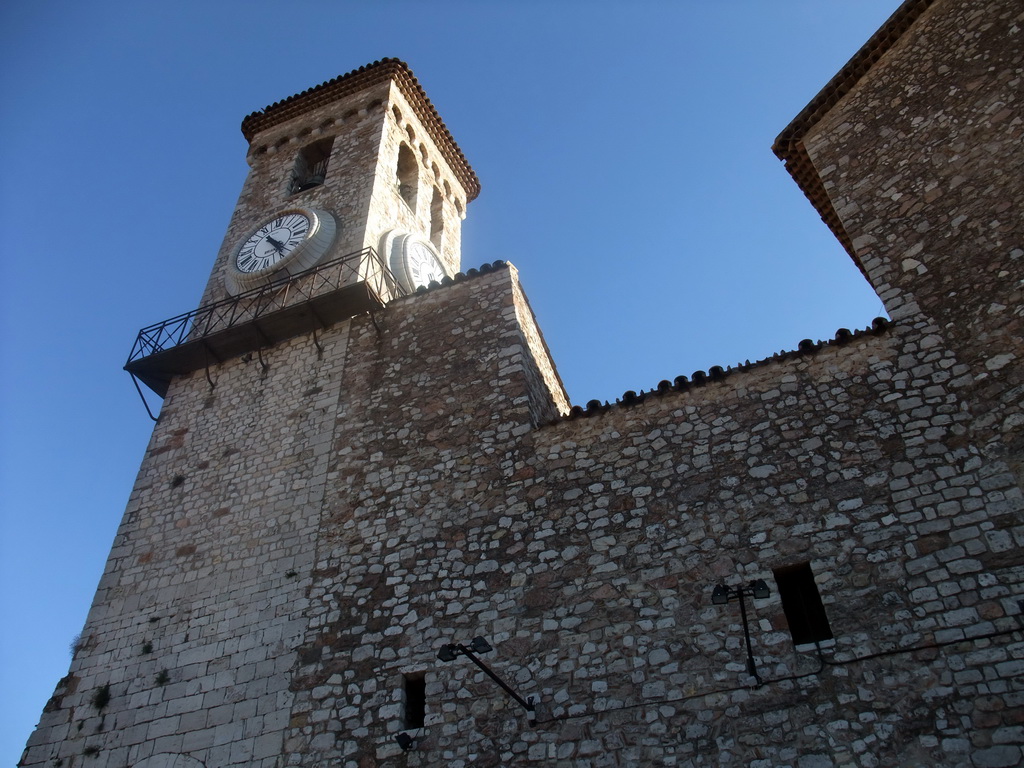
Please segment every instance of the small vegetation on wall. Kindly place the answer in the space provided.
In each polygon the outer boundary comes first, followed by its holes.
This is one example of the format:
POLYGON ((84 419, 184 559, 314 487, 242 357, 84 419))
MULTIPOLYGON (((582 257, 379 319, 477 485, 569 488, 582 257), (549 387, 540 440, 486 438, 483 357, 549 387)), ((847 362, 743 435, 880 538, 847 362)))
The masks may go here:
POLYGON ((111 699, 110 684, 105 684, 98 689, 94 694, 92 700, 93 706, 98 710, 102 711, 109 703, 111 699))
POLYGON ((161 686, 166 685, 170 681, 170 677, 168 671, 164 669, 160 671, 156 677, 156 684, 161 686))

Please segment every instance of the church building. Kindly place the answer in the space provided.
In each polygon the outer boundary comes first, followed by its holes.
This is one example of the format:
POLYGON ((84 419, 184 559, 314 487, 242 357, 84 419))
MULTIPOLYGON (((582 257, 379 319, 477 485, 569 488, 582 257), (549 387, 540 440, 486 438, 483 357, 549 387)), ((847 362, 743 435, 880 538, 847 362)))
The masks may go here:
POLYGON ((459 230, 481 183, 408 66, 386 58, 266 107, 243 120, 250 169, 198 308, 141 330, 125 369, 164 402, 68 673, 47 705, 19 765, 71 768, 642 766, 1017 766, 1024 763, 1024 78, 1024 6, 1017 0, 908 0, 775 140, 774 151, 884 302, 888 317, 741 367, 697 371, 606 402, 571 405, 512 263, 462 264, 459 230))

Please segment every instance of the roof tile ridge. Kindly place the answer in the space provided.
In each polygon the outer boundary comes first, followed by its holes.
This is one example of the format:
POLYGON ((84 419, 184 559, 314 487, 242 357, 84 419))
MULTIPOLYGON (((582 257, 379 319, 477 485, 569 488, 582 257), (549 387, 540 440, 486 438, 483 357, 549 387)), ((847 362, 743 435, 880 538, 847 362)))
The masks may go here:
POLYGON ((906 0, 791 121, 778 135, 772 145, 772 151, 784 164, 787 171, 853 260, 865 278, 870 279, 853 246, 852 241, 841 221, 803 143, 803 139, 811 128, 857 84, 883 55, 888 51, 936 0, 906 0))
POLYGON ((653 396, 658 397, 674 392, 684 392, 692 388, 705 386, 710 382, 722 381, 730 376, 791 359, 813 355, 828 347, 843 346, 855 339, 867 336, 879 336, 887 332, 893 325, 892 321, 882 317, 876 317, 868 328, 852 331, 846 328, 839 328, 832 339, 825 341, 801 340, 795 350, 784 350, 751 363, 749 360, 728 367, 712 366, 706 372, 700 369, 689 376, 681 375, 672 380, 662 380, 655 388, 640 391, 628 390, 613 403, 592 399, 585 406, 573 405, 567 414, 553 419, 551 424, 583 417, 590 417, 605 413, 614 408, 628 408, 638 405, 653 396))
POLYGON ((474 279, 490 273, 509 268, 510 264, 503 260, 498 260, 489 263, 485 263, 478 268, 472 268, 464 272, 460 272, 452 276, 446 276, 440 280, 433 280, 428 284, 419 286, 404 296, 398 297, 395 301, 432 292, 459 283, 474 279))
POLYGON ((389 78, 398 84, 434 142, 466 189, 467 203, 478 197, 481 187, 479 179, 410 67, 405 61, 392 57, 385 57, 275 102, 246 116, 242 121, 241 128, 244 137, 249 143, 259 131, 276 124, 271 117, 272 112, 284 113, 278 119, 290 119, 289 108, 296 106, 300 100, 313 100, 317 106, 364 87, 389 78))
POLYGON ((452 165, 457 167, 456 171, 467 187, 467 202, 474 200, 479 194, 481 188, 479 180, 462 151, 411 69, 406 65, 395 79, 400 86, 407 83, 417 98, 410 99, 413 110, 419 113, 421 105, 427 108, 428 114, 419 116, 431 137, 452 165))
MULTIPOLYGON (((242 122, 242 131, 247 140, 251 140, 251 133, 246 130, 254 122, 258 123, 260 118, 266 116, 269 111, 279 109, 302 98, 349 80, 357 80, 356 76, 390 67, 399 67, 409 70, 408 65, 402 60, 391 57, 385 57, 342 74, 292 95, 274 102, 247 115, 242 122)), ((256 130, 260 129, 256 125, 256 130)))
POLYGON ((936 0, 905 0, 847 62, 780 133, 773 144, 772 151, 784 161, 787 149, 800 140, 813 125, 817 123, 821 116, 845 96, 868 71, 936 0))

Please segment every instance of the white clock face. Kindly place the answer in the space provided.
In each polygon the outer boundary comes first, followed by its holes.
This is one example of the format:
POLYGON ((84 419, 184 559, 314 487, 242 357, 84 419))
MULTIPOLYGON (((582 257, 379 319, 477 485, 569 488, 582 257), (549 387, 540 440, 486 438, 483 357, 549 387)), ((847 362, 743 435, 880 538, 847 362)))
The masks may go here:
POLYGON ((239 248, 236 258, 236 266, 239 272, 247 275, 272 269, 303 243, 310 231, 311 222, 307 216, 298 212, 290 212, 281 215, 265 224, 248 238, 239 248))
POLYGON ((337 230, 337 221, 331 213, 318 209, 294 207, 281 210, 269 217, 236 248, 234 257, 226 266, 224 277, 225 288, 230 295, 235 295, 296 276, 318 264, 332 248, 337 230))
POLYGON ((414 289, 421 286, 426 286, 433 281, 439 281, 445 277, 445 273, 439 261, 430 249, 420 242, 414 242, 408 249, 406 257, 406 272, 414 289))
POLYGON ((448 276, 444 266, 431 244, 420 237, 397 229, 386 232, 380 239, 380 253, 386 254, 386 262, 403 292, 411 293, 422 287, 427 287, 433 282, 440 282, 448 276))

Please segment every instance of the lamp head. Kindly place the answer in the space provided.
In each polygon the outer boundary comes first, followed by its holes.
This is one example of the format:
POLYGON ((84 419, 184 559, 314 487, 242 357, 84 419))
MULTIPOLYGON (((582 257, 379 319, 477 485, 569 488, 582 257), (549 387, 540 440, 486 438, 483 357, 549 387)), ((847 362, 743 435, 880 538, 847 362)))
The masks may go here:
POLYGON ((400 748, 404 751, 409 751, 415 744, 414 739, 408 734, 404 732, 396 734, 395 738, 400 748))
POLYGON ((770 594, 769 588, 764 579, 757 579, 751 583, 752 592, 753 598, 760 599, 767 598, 770 594))
POLYGON ((438 652, 437 657, 441 662, 452 662, 457 656, 457 647, 453 644, 446 644, 441 647, 438 652))
POLYGON ((712 603, 718 605, 727 603, 729 598, 729 589, 723 584, 719 584, 714 588, 712 596, 712 603))
POLYGON ((469 646, 470 650, 476 653, 487 653, 492 651, 493 649, 487 641, 482 636, 478 636, 473 638, 469 646))

